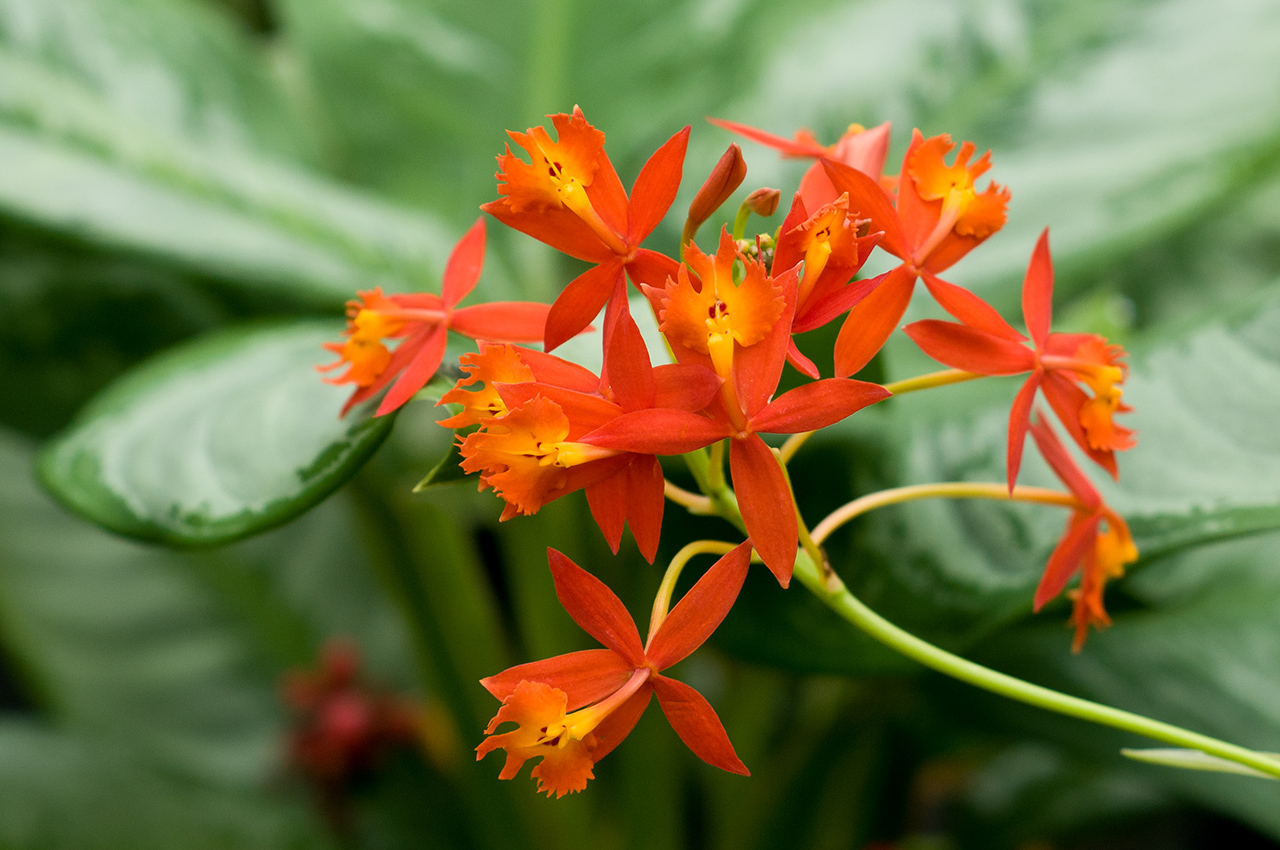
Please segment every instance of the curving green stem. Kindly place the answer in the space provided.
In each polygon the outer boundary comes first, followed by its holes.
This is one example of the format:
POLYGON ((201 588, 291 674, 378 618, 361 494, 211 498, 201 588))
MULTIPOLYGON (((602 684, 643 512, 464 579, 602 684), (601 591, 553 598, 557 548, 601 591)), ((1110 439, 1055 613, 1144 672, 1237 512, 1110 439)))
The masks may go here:
POLYGON ((840 578, 832 573, 825 576, 804 552, 800 552, 793 575, 837 614, 874 639, 931 669, 999 695, 1051 711, 1141 735, 1177 746, 1196 750, 1253 768, 1267 775, 1280 778, 1280 760, 1220 740, 1135 714, 1057 692, 990 669, 945 651, 899 628, 878 615, 847 590, 840 578))

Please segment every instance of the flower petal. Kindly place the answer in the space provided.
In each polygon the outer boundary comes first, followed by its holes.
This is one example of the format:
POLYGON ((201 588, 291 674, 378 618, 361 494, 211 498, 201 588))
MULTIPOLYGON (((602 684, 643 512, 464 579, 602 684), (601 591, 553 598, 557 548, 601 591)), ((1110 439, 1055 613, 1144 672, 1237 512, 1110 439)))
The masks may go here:
POLYGON ((592 263, 604 263, 616 255, 583 220, 567 209, 531 210, 512 212, 508 207, 506 199, 502 198, 482 205, 481 209, 505 224, 573 257, 592 263))
POLYGON ((721 723, 709 703, 693 688, 669 677, 654 675, 651 680, 664 714, 683 742, 701 759, 711 765, 739 775, 749 775, 749 771, 737 756, 721 723))
POLYGON ((584 272, 572 281, 560 294, 550 308, 545 327, 544 348, 548 353, 585 329, 606 304, 615 291, 615 283, 623 273, 623 264, 621 258, 613 258, 584 272))
POLYGON ((665 288, 667 280, 677 278, 680 265, 678 261, 661 253, 644 248, 636 250, 631 260, 626 264, 626 270, 632 281, 637 287, 647 284, 661 290, 665 288))
POLYGON ((1031 434, 1045 460, 1059 478, 1084 505, 1096 511, 1103 503, 1102 497, 1079 468, 1053 430, 1042 417, 1038 416, 1030 426, 1031 434))
POLYGON ((745 541, 720 558, 681 599, 663 622, 646 649, 646 656, 659 672, 681 661, 705 642, 728 614, 738 595, 744 582, 749 568, 752 545, 750 541, 745 541))
POLYGON ((1034 370, 1016 395, 1011 408, 1008 429, 1008 438, 1006 458, 1008 488, 1011 494, 1015 486, 1020 467, 1035 394, 1040 385, 1042 373, 1034 370))
POLYGON ((904 265, 890 271, 876 288, 850 311, 838 335, 835 347, 835 370, 838 377, 848 377, 863 368, 875 356, 898 325, 910 301, 915 281, 915 274, 904 265))
POLYGON ((953 368, 985 375, 1014 375, 1034 370, 1036 363, 1035 353, 1023 344, 962 324, 933 320, 923 320, 909 325, 903 330, 929 356, 953 368))
POLYGON ((830 292, 824 292, 816 288, 806 304, 803 314, 797 316, 792 327, 792 334, 806 332, 823 326, 854 307, 872 293, 880 284, 888 273, 873 277, 849 282, 830 292))
POLYGON ((649 353, 642 335, 634 319, 627 308, 625 283, 620 276, 618 282, 619 291, 615 293, 610 305, 610 310, 615 309, 613 305, 618 304, 620 309, 608 332, 608 347, 605 353, 604 374, 618 404, 625 410, 635 410, 653 406, 655 395, 654 375, 649 353))
POLYGON ((794 140, 775 135, 741 123, 707 117, 709 123, 738 134, 758 143, 777 150, 787 156, 796 157, 821 157, 827 155, 827 149, 815 142, 799 138, 794 140))
POLYGON ((800 372, 808 377, 816 380, 820 377, 820 373, 815 364, 799 350, 795 343, 794 338, 789 341, 787 352, 787 361, 800 372))
POLYGON ((420 349, 406 367, 392 386, 378 407, 377 415, 383 415, 398 408, 421 389, 430 380, 442 363, 447 343, 447 327, 441 324, 431 329, 427 334, 420 349))
POLYGON ((743 410, 750 417, 765 406, 777 388, 786 359, 797 296, 798 269, 793 267, 774 277, 774 284, 782 289, 784 300, 782 311, 770 330, 758 343, 745 347, 735 344, 733 378, 743 410))
POLYGON ((582 437, 579 441, 600 447, 656 455, 676 455, 702 448, 728 436, 731 430, 726 423, 681 410, 656 408, 625 413, 582 437))
POLYGON ((688 139, 691 128, 687 126, 675 134, 652 155, 641 170, 632 188, 628 219, 627 241, 630 246, 638 246, 661 221, 674 201, 680 183, 688 139))
POLYGON ((871 220, 870 231, 884 231, 880 246, 901 260, 909 259, 910 254, 904 233, 902 221, 882 188, 872 177, 850 166, 825 158, 822 163, 837 193, 849 193, 849 213, 860 219, 866 218, 871 220))
POLYGON ((472 291, 480 276, 484 259, 486 238, 485 221, 482 216, 475 222, 454 247, 447 261, 442 280, 441 298, 446 309, 451 309, 472 291))
POLYGON ((480 684, 497 699, 504 700, 513 692, 520 681, 541 682, 565 692, 568 700, 567 710, 572 711, 605 698, 626 684, 635 669, 611 649, 593 649, 570 653, 516 666, 481 680, 480 684))
POLYGON ((655 456, 636 455, 625 471, 626 479, 627 521, 641 554, 649 563, 653 563, 658 547, 665 504, 664 479, 661 465, 655 456))
POLYGON ((1089 399, 1088 395, 1079 387, 1057 370, 1047 370, 1042 385, 1045 397, 1069 435, 1087 456, 1110 474, 1112 478, 1118 480, 1119 474, 1113 451, 1095 449, 1091 446, 1080 420, 1080 412, 1089 399))
POLYGON ((776 399, 750 420, 752 430, 762 433, 790 434, 821 429, 833 424, 869 405, 889 397, 891 393, 882 386, 872 383, 842 378, 831 378, 806 384, 789 391, 776 399))
POLYGON ((622 535, 626 520, 627 503, 626 480, 623 475, 614 475, 585 488, 585 493, 592 516, 614 555, 618 553, 622 535))
POLYGON ((538 342, 543 340, 550 305, 533 302, 491 302, 464 308, 453 313, 450 319, 450 329, 470 337, 495 342, 538 342))
POLYGON ((744 438, 730 440, 730 466, 732 479, 747 532, 765 564, 784 588, 789 585, 797 551, 798 529, 794 506, 786 479, 779 460, 759 436, 752 434, 744 438))
POLYGON ((997 337, 1023 343, 1027 338, 1010 326, 996 310, 978 296, 968 290, 945 281, 939 278, 931 272, 925 271, 922 276, 929 291, 940 306, 962 323, 997 337))
POLYGON ((621 601, 605 584, 556 550, 548 548, 548 558, 558 598, 575 622, 606 647, 615 652, 634 668, 645 666, 644 652, 634 622, 621 601))
POLYGON ((1047 227, 1037 241, 1024 280, 1022 291, 1022 302, 1024 317, 1028 330, 1038 350, 1044 350, 1047 344, 1052 321, 1053 271, 1048 241, 1047 227))
POLYGON ((654 406, 678 409, 693 412, 700 412, 709 405, 719 392, 722 381, 713 371, 703 366, 679 364, 664 364, 654 368, 654 383, 655 387, 654 406))
POLYGON ((1090 548, 1095 545, 1100 516, 1096 514, 1082 515, 1074 512, 1068 522, 1063 536, 1051 555, 1034 596, 1033 609, 1038 612, 1046 603, 1057 596, 1080 566, 1090 548))
POLYGON ((652 686, 646 683, 629 699, 616 709, 596 727, 594 733, 597 743, 592 752, 592 759, 597 762, 611 752, 633 729, 651 701, 654 692, 652 686))

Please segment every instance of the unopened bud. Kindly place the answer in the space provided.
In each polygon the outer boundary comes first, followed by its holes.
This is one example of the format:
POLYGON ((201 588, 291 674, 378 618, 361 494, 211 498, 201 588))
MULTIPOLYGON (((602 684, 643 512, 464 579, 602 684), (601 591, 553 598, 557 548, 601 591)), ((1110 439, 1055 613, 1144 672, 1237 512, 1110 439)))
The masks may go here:
POLYGON ((781 194, 779 190, 765 187, 752 191, 746 198, 742 204, 759 217, 768 217, 774 214, 778 206, 781 194))
POLYGON ((735 143, 730 145, 696 195, 690 205, 682 236, 682 246, 692 240, 698 228, 726 201, 745 179, 747 168, 739 146, 735 143))

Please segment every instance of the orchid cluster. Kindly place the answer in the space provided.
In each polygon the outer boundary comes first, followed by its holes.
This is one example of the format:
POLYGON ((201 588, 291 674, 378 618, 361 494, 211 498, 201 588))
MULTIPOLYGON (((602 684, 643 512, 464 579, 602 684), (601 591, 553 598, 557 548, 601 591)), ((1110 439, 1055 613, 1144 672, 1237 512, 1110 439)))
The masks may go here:
POLYGON ((1052 332, 1053 271, 1046 231, 1032 252, 1023 288, 1024 334, 977 295, 940 277, 1005 224, 1009 191, 981 178, 991 167, 990 152, 974 159, 974 144, 914 132, 896 175, 885 174, 891 128, 852 126, 834 145, 822 146, 805 130, 788 139, 724 120, 712 123, 791 157, 812 159, 779 228, 748 236, 750 216, 773 216, 782 193, 765 187, 750 193, 729 227, 700 242, 697 231, 745 181, 746 167, 738 145, 731 145, 692 200, 675 256, 642 246, 672 206, 681 181, 690 127, 677 132, 650 157, 628 193, 605 151, 605 136, 576 109, 551 117, 554 135, 542 126, 509 134, 513 143, 498 157, 497 198, 481 208, 500 222, 590 265, 549 306, 516 302, 457 306, 474 288, 482 271, 486 227, 483 217, 458 242, 445 268, 441 295, 362 292, 349 308, 345 342, 329 346, 346 370, 330 381, 355 384, 348 408, 386 390, 376 413, 391 413, 418 392, 441 368, 449 329, 478 340, 478 351, 461 356, 462 378, 440 400, 452 413, 439 424, 457 430, 463 468, 505 503, 501 519, 533 514, 553 500, 582 489, 595 521, 615 554, 627 526, 648 561, 658 556, 665 502, 728 519, 744 531, 745 542, 699 541, 680 550, 657 593, 645 642, 618 598, 602 582, 552 548, 548 554, 556 593, 571 617, 605 647, 523 664, 481 682, 502 703, 476 752, 506 751, 501 777, 511 778, 532 758, 540 790, 558 797, 584 788, 596 764, 630 732, 653 695, 681 739, 704 761, 728 771, 746 773, 712 707, 698 692, 663 673, 705 642, 733 606, 752 561, 762 563, 784 588, 799 573, 816 592, 844 592, 821 549, 824 538, 867 506, 866 496, 810 528, 797 507, 786 464, 809 436, 893 395, 994 375, 1028 375, 1010 404, 1006 482, 905 488, 876 494, 876 506, 927 496, 1015 499, 1069 508, 1070 516, 1032 602, 1037 610, 1065 591, 1071 594, 1077 651, 1091 628, 1108 625, 1102 591, 1138 554, 1124 519, 1103 501, 1035 401, 1040 396, 1081 455, 1118 477, 1116 453, 1134 446, 1134 433, 1114 421, 1123 412, 1124 350, 1097 335, 1052 332), (924 320, 905 326, 906 335, 948 369, 884 386, 854 378, 899 327, 918 280, 953 321, 924 320), (1068 491, 1017 485, 1027 433, 1068 491), (644 297, 674 362, 655 364, 628 302, 631 286, 644 297), (569 338, 594 331, 598 321, 603 366, 598 374, 552 353, 569 338), (795 336, 841 320, 832 363, 815 363, 797 348, 795 336), (673 608, 676 579, 690 557, 722 555, 673 608), (660 457, 683 455, 702 493, 667 482, 660 457), (890 272, 862 279, 858 272, 878 248, 896 259, 890 272), (778 394, 787 363, 808 381, 778 394), (791 435, 779 449, 762 435, 791 435))

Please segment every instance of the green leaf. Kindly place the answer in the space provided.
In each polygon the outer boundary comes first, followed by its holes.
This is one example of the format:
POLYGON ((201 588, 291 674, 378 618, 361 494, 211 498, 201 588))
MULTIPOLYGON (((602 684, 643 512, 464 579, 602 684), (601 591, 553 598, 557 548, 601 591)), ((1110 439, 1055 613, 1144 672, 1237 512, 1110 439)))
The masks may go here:
POLYGON ((193 850, 221 850, 226 847, 299 850, 333 847, 318 822, 292 799, 265 799, 261 794, 174 782, 172 778, 138 763, 120 748, 82 736, 53 731, 36 724, 10 720, 0 723, 0 845, 9 850, 170 850, 176 846, 193 850))
POLYGON ((1172 748, 1141 749, 1133 748, 1122 748, 1120 754, 1137 761, 1182 769, 1236 774, 1274 780, 1275 777, 1252 768, 1195 750, 1172 748))
POLYGON ((211 545, 231 541, 279 525, 315 505, 353 475, 389 432, 393 416, 372 418, 368 409, 354 411, 344 420, 337 416, 350 390, 323 383, 313 366, 327 356, 320 346, 339 332, 333 324, 311 322, 234 329, 205 337, 142 365, 101 394, 69 429, 46 446, 40 462, 41 479, 58 498, 90 520, 122 534, 179 545, 211 545))
POLYGON ((31 475, 33 453, 25 443, 0 431, 0 635, 30 694, 65 727, 125 747, 139 758, 186 775, 223 783, 256 784, 276 765, 283 726, 270 675, 247 629, 231 621, 227 609, 190 568, 190 557, 121 540, 67 515, 36 487, 31 475))
POLYGON ((0 154, 9 165, 0 176, 0 208, 12 216, 102 245, 161 257, 235 285, 274 290, 306 304, 336 305, 359 285, 412 288, 434 280, 449 247, 445 229, 437 220, 359 195, 280 156, 308 145, 286 97, 275 85, 267 60, 219 17, 190 3, 164 3, 159 0, 113 0, 102 4, 73 0, 14 0, 11 25, 0 32, 0 154), (22 19, 45 30, 48 48, 32 43, 22 19), (112 71, 112 62, 132 72, 112 71))

